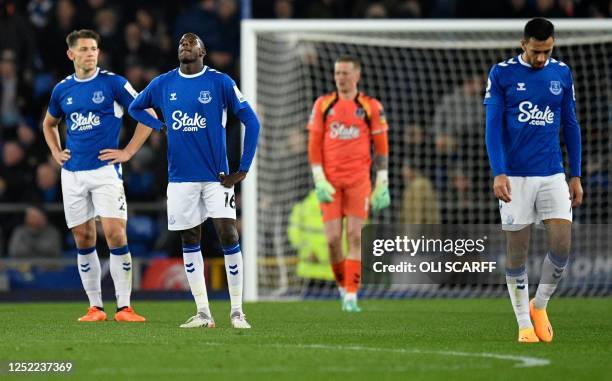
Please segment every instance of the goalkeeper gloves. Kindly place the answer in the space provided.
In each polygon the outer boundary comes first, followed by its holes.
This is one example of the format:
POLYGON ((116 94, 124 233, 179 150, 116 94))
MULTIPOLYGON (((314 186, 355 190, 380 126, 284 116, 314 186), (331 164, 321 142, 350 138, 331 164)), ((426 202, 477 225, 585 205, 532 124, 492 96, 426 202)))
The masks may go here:
POLYGON ((328 182, 326 178, 321 165, 313 165, 312 168, 313 175, 315 186, 315 191, 317 198, 320 202, 333 202, 333 194, 335 194, 335 190, 333 186, 328 182))
POLYGON ((377 175, 376 182, 374 190, 371 195, 371 203, 373 211, 377 212, 389 206, 390 204, 390 196, 388 186, 388 170, 378 170, 377 175))

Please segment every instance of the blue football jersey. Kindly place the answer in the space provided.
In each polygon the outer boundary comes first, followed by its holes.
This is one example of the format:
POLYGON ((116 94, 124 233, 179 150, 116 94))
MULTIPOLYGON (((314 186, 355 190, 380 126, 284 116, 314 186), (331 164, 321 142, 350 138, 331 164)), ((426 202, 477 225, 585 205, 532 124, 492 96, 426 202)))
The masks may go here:
POLYGON ((502 134, 502 152, 492 153, 504 158, 506 174, 510 176, 547 176, 564 172, 563 162, 559 136, 561 125, 566 130, 575 129, 571 134, 564 130, 566 138, 579 141, 567 143, 569 149, 571 143, 570 162, 574 175, 580 176, 580 154, 572 147, 579 147, 580 141, 579 127, 575 112, 575 97, 572 77, 570 68, 562 62, 550 58, 542 69, 534 69, 524 60, 519 56, 494 65, 490 72, 484 101, 484 105, 500 105, 503 109, 502 125, 487 127, 502 130, 493 132, 502 134), (573 133, 578 129, 577 135, 573 133))
MULTIPOLYGON (((161 110, 167 128, 168 148, 168 174, 169 182, 210 182, 219 181, 219 173, 229 174, 226 145, 226 122, 228 109, 235 114, 243 108, 250 107, 233 80, 227 75, 205 66, 201 72, 191 75, 183 74, 178 68, 157 77, 139 94, 132 104, 131 109, 157 108, 161 110)), ((149 127, 158 128, 162 123, 149 127)))
POLYGON ((92 170, 108 164, 98 159, 99 151, 107 148, 116 149, 118 145, 119 135, 124 108, 127 109, 137 93, 125 78, 110 72, 98 69, 93 76, 84 80, 78 79, 74 74, 67 77, 54 87, 48 107, 49 114, 56 118, 65 118, 67 130, 66 148, 70 150, 71 158, 62 166, 68 170, 73 171, 92 170))

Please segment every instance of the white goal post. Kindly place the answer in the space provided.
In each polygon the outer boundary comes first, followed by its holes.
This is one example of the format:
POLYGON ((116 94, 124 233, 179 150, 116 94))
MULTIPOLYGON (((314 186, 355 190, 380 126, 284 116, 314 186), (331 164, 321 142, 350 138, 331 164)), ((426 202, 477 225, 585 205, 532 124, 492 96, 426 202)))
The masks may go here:
MULTIPOLYGON (((424 51, 430 67, 415 68, 416 75, 421 72, 432 78, 421 78, 423 85, 412 78, 411 90, 443 94, 448 83, 460 85, 453 73, 435 75, 436 56, 426 56, 434 48, 441 59, 457 59, 457 77, 465 78, 462 65, 475 67, 469 74, 481 73, 486 61, 489 68, 502 57, 518 49, 523 28, 527 20, 467 20, 243 20, 241 27, 241 90, 262 120, 262 132, 281 126, 283 120, 265 117, 260 113, 278 107, 290 106, 285 117, 287 125, 305 127, 307 116, 317 91, 330 89, 324 76, 331 73, 329 64, 306 62, 307 68, 296 68, 285 59, 300 50, 303 55, 313 48, 316 59, 333 62, 334 56, 340 53, 352 53, 355 49, 372 50, 366 54, 374 60, 377 54, 386 54, 373 64, 364 66, 364 71, 377 70, 380 74, 363 76, 362 82, 366 81, 366 91, 378 97, 380 92, 393 92, 403 89, 401 67, 394 73, 393 65, 406 60, 401 54, 401 49, 412 49, 418 58, 424 51), (268 77, 279 79, 282 75, 287 84, 287 93, 293 103, 278 102, 274 91, 279 90, 276 82, 265 83, 261 75, 263 69, 268 77), (449 58, 441 52, 446 50, 452 52, 462 50, 468 55, 458 53, 457 58, 449 58), (268 50, 263 51, 261 36, 267 37, 268 50), (300 71, 299 78, 292 75, 294 70, 300 71), (378 78, 386 83, 375 83, 378 78)), ((275 146, 264 133, 260 138, 260 143, 249 173, 242 185, 242 244, 245 266, 244 300, 251 302, 264 298, 295 296, 291 291, 293 272, 282 266, 292 266, 283 260, 278 261, 280 268, 264 277, 276 277, 273 287, 279 292, 270 294, 268 287, 263 295, 261 274, 262 240, 278 240, 273 249, 277 257, 285 255, 283 251, 286 245, 278 235, 286 232, 283 217, 288 208, 278 211, 278 219, 261 219, 261 212, 270 206, 262 200, 261 189, 282 189, 276 178, 267 176, 266 172, 287 171, 287 176, 291 176, 291 169, 262 167, 260 157, 275 149, 284 150, 285 146, 275 146), (264 227, 260 225, 281 223, 282 228, 264 227)), ((583 71, 596 70, 595 77, 609 76, 612 68, 597 67, 599 60, 607 60, 605 65, 610 67, 609 49, 612 38, 612 20, 586 19, 553 20, 558 36, 556 46, 577 46, 561 52, 563 56, 574 57, 584 63, 583 71)), ((393 125, 393 121, 405 123, 435 123, 435 105, 422 103, 431 109, 422 112, 423 116, 403 115, 389 116, 391 129, 401 127, 393 125)), ((603 115, 606 111, 605 105, 592 104, 583 112, 589 115, 588 127, 601 120, 603 128, 609 121, 603 115)), ((492 223, 490 210, 477 210, 468 215, 468 222, 492 223)), ((294 189, 311 186, 308 175, 300 174, 294 189)), ((599 156, 610 153, 597 146, 592 158, 610 166, 609 162, 599 156)), ((612 102, 612 96, 608 81, 608 89, 594 88, 593 93, 604 94, 608 102, 612 102)), ((377 222, 394 223, 399 218, 390 212, 379 218, 377 222)), ((389 169, 395 173, 392 185, 402 183, 401 167, 389 169)), ((605 217, 589 213, 589 223, 605 223, 605 217)), ((421 153, 425 166, 439 159, 421 153)), ((488 171, 488 162, 477 163, 474 170, 488 171)), ((591 83, 579 83, 577 89, 590 89, 591 83)), ((420 161, 420 157, 409 156, 397 160, 420 161)), ((408 107, 417 108, 422 104, 412 99, 408 107)), ((477 198, 475 202, 480 201, 494 205, 493 200, 477 198)), ((407 140, 395 141, 399 150, 407 140)), ((284 161, 273 156, 265 160, 284 161)), ((391 109, 398 113, 398 105, 392 105, 391 109)), ((401 190, 397 188, 391 195, 398 195, 401 190)), ((448 213, 456 213, 450 204, 448 213)), ((601 209, 601 203, 592 207, 601 209)), ((575 62, 571 69, 577 70, 575 62)))

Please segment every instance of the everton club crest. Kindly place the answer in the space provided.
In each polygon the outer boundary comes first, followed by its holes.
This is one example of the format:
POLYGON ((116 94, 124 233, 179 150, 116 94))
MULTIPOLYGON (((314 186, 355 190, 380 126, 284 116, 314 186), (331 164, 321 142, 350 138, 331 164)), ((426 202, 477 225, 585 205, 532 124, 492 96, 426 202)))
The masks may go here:
POLYGON ((93 94, 92 100, 95 104, 99 104, 103 102, 105 98, 102 91, 95 91, 93 94))
POLYGON ((550 91, 553 95, 557 95, 561 94, 562 90, 562 88, 560 82, 561 81, 552 81, 551 80, 549 89, 550 91))
POLYGON ((198 101, 203 104, 207 104, 208 103, 212 100, 212 95, 211 97, 210 91, 201 91, 199 96, 198 101))

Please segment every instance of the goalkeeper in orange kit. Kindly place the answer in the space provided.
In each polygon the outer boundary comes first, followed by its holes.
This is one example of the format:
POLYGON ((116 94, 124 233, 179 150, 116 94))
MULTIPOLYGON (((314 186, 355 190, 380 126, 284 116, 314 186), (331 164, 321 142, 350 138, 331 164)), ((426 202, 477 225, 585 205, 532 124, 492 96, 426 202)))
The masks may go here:
POLYGON ((358 91, 357 85, 360 78, 360 63, 358 59, 348 56, 342 56, 335 61, 334 76, 336 91, 317 98, 308 124, 309 136, 308 154, 313 174, 317 197, 320 202, 333 272, 342 297, 342 309, 351 312, 358 312, 357 297, 361 275, 361 228, 367 218, 370 205, 375 212, 390 206, 390 197, 388 187, 388 142, 387 133, 388 127, 382 106, 379 101, 358 91), (377 172, 374 191, 371 192, 370 168, 372 163, 371 152, 372 141, 374 145, 374 160, 377 172), (348 255, 345 259, 342 251, 343 223, 344 216, 347 220, 348 255))

